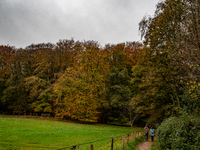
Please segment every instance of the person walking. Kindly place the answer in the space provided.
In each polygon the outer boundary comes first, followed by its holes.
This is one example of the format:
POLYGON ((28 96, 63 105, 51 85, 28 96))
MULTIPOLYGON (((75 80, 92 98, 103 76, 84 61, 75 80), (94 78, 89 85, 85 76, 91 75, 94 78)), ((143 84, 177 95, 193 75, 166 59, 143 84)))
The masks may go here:
POLYGON ((144 127, 144 130, 145 140, 148 141, 148 135, 149 129, 147 125, 144 127))
POLYGON ((150 130, 151 141, 153 142, 154 140, 155 132, 152 126, 150 130))

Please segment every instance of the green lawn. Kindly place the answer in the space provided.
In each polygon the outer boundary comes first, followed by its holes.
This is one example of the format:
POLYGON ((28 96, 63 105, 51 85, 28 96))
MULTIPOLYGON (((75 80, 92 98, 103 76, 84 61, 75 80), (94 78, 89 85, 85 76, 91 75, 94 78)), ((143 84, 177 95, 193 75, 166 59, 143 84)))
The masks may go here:
MULTIPOLYGON (((57 121, 46 119, 21 118, 8 118, 0 116, 0 149, 31 149, 29 150, 36 149, 59 149, 71 146, 72 145, 76 145, 80 144, 79 148, 82 150, 89 149, 89 145, 93 144, 96 149, 102 147, 102 149, 107 149, 106 146, 109 148, 110 142, 112 137, 118 136, 131 133, 131 128, 129 127, 110 126, 104 125, 90 125, 57 121), (98 141, 99 142, 91 143, 94 141, 98 141), (106 140, 100 140, 102 139, 108 139, 106 140), (88 144, 83 144, 85 143, 90 143, 88 144)), ((141 131, 141 128, 135 128, 135 131, 141 131)), ((118 139, 114 138, 115 142, 118 139)))

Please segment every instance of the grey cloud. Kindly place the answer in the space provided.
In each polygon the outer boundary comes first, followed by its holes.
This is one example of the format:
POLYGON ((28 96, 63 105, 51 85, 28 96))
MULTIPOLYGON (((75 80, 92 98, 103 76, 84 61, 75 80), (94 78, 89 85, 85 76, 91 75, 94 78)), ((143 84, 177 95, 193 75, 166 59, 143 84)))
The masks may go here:
POLYGON ((55 43, 60 39, 69 39, 73 37, 77 40, 95 40, 101 43, 102 45, 106 43, 117 43, 121 42, 139 40, 138 31, 138 23, 147 12, 152 14, 155 9, 155 4, 160 0, 93 0, 95 1, 87 0, 38 0, 15 0, 17 1, 9 0, 0 0, 0 44, 8 45, 19 47, 24 47, 34 43, 50 42, 55 43))

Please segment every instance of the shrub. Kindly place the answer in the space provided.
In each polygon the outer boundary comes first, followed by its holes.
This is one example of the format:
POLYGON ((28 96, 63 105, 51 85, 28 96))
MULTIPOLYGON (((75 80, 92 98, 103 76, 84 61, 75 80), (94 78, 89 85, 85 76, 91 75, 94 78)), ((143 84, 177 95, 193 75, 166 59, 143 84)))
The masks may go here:
POLYGON ((171 117, 163 121, 161 125, 158 127, 157 131, 158 143, 159 147, 164 150, 167 149, 173 149, 180 150, 178 149, 185 150, 195 150, 200 149, 200 120, 197 118, 191 116, 185 115, 183 115, 179 117, 171 117))

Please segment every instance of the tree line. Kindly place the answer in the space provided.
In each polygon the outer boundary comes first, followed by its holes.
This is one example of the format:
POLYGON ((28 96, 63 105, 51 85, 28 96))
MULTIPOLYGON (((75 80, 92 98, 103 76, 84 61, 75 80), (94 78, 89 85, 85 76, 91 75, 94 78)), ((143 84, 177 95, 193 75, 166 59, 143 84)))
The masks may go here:
POLYGON ((96 41, 76 41, 72 40, 61 40, 55 44, 49 43, 33 44, 23 49, 22 48, 18 49, 8 46, 1 46, 0 49, 0 95, 1 99, 0 103, 0 107, 1 112, 12 114, 24 113, 29 114, 33 112, 47 112, 58 117, 63 118, 82 121, 99 122, 115 122, 123 120, 118 111, 118 103, 123 103, 130 100, 132 94, 130 88, 130 82, 132 74, 131 69, 137 62, 143 48, 142 44, 138 42, 127 42, 114 45, 108 44, 103 48, 96 41))

